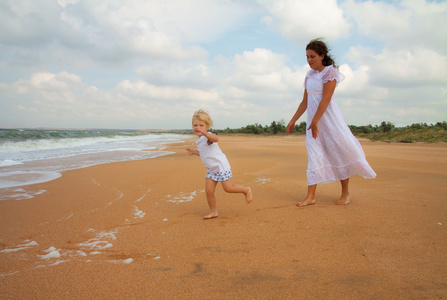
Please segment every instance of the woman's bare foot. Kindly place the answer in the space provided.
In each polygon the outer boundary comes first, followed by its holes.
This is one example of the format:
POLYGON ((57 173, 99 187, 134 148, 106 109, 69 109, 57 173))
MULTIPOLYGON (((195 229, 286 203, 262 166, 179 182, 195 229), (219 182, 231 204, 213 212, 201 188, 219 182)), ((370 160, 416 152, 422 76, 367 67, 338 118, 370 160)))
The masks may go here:
POLYGON ((203 217, 203 219, 207 220, 210 219, 218 217, 218 213, 216 212, 210 212, 209 214, 203 217))
POLYGON ((350 203, 350 199, 349 195, 342 195, 338 201, 337 200, 336 205, 346 205, 350 203))
POLYGON ((315 198, 307 198, 302 202, 300 202, 296 205, 299 207, 307 206, 308 205, 312 205, 316 203, 315 198))
POLYGON ((251 203, 253 199, 252 194, 251 188, 249 187, 248 186, 248 191, 245 195, 246 204, 247 204, 251 203))

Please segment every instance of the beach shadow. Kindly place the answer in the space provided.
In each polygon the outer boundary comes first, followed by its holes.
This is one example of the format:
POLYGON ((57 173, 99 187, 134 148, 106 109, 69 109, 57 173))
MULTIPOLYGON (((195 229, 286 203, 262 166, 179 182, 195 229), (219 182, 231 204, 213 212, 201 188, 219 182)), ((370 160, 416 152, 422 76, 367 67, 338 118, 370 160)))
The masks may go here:
POLYGON ((196 274, 201 273, 204 271, 203 267, 203 263, 194 263, 194 271, 193 269, 192 274, 196 274))
POLYGON ((275 275, 266 273, 261 273, 257 271, 255 271, 250 273, 232 278, 231 281, 232 285, 235 286, 240 287, 238 286, 257 285, 262 284, 268 282, 278 282, 284 280, 284 278, 280 276, 275 275))
POLYGON ((153 274, 160 273, 169 272, 173 271, 173 268, 171 267, 158 267, 160 268, 148 269, 147 273, 149 274, 153 274))

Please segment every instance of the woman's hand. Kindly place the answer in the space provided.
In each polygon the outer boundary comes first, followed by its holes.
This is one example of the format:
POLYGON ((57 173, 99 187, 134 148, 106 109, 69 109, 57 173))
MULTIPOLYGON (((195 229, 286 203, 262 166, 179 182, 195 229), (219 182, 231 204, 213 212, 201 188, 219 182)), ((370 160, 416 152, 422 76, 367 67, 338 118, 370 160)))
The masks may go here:
POLYGON ((312 122, 308 128, 307 129, 307 130, 311 130, 312 132, 312 137, 315 139, 317 139, 318 133, 319 135, 319 130, 318 123, 316 123, 312 122))
POLYGON ((295 125, 296 122, 294 122, 291 120, 287 126, 287 134, 288 134, 292 133, 293 129, 294 129, 295 125))

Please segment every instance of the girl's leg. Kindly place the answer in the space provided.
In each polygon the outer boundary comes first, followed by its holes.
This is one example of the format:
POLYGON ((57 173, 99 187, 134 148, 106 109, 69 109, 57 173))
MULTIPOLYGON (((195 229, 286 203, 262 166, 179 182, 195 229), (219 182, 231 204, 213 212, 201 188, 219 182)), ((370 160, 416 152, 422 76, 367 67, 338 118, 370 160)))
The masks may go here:
POLYGON ((246 187, 238 184, 233 183, 231 179, 229 179, 229 180, 221 182, 222 184, 222 186, 225 192, 230 193, 243 193, 245 196, 246 204, 249 204, 252 200, 252 194, 251 189, 250 187, 246 187))
POLYGON ((215 194, 215 190, 217 183, 217 182, 207 178, 206 181, 206 188, 205 188, 207 200, 210 209, 210 213, 208 215, 204 216, 204 219, 209 219, 214 218, 218 216, 216 202, 215 194))
POLYGON ((344 180, 340 180, 340 181, 342 188, 342 193, 340 198, 336 203, 336 205, 346 205, 350 203, 349 188, 349 178, 348 178, 344 180))
POLYGON ((304 201, 301 202, 296 205, 299 207, 316 204, 315 203, 315 197, 316 189, 317 185, 309 185, 308 187, 308 191, 307 196, 304 201))

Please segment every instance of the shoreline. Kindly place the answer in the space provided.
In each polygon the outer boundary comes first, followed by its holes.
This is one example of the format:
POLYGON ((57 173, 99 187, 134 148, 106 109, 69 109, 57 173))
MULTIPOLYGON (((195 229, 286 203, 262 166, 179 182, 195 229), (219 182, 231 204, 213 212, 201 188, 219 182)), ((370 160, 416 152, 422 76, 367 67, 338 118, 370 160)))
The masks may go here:
POLYGON ((117 162, 64 172, 62 177, 52 181, 25 187, 29 191, 46 190, 30 199, 0 201, 0 285, 5 298, 147 298, 170 299, 174 298, 283 299, 310 298, 401 298, 441 298, 447 296, 447 215, 447 188, 443 186, 447 179, 447 146, 442 144, 394 144, 361 141, 368 161, 378 175, 376 179, 367 180, 355 175, 351 180, 352 203, 341 208, 334 205, 341 191, 338 182, 318 186, 316 205, 299 209, 294 205, 305 197, 307 160, 304 140, 295 136, 243 136, 221 135, 219 145, 230 161, 235 183, 252 186, 254 201, 247 206, 243 196, 224 193, 219 185, 216 192, 219 217, 212 220, 201 220, 208 210, 204 192, 205 169, 199 157, 190 157, 183 148, 196 145, 194 136, 182 143, 170 144, 163 150, 174 154, 138 161, 117 162), (42 258, 53 253, 54 258, 42 258))
POLYGON ((142 160, 172 154, 167 151, 163 151, 169 144, 183 141, 189 139, 183 135, 175 134, 142 134, 134 136, 122 135, 114 131, 111 136, 103 135, 89 135, 80 137, 76 134, 72 136, 60 135, 56 137, 46 131, 35 140, 29 138, 29 134, 25 134, 22 141, 6 142, 0 156, 0 201, 7 198, 8 191, 20 190, 21 186, 37 184, 50 181, 60 177, 62 173, 66 171, 80 169, 96 165, 124 161, 142 160))

